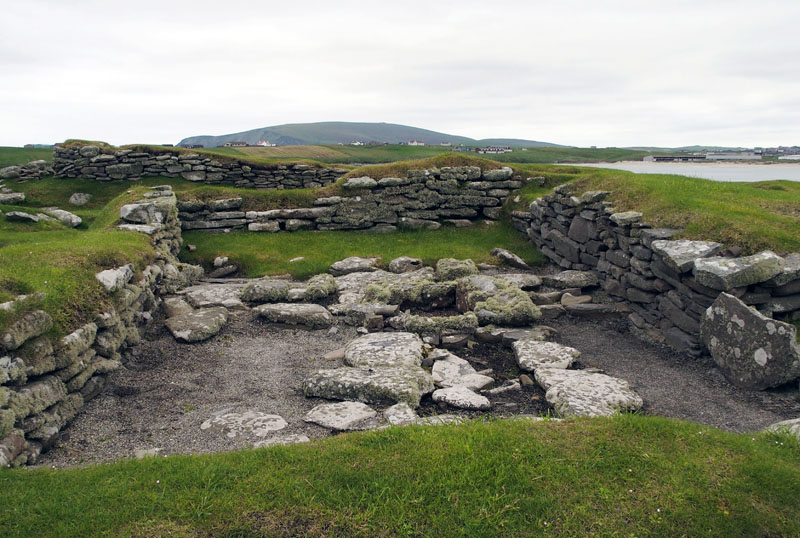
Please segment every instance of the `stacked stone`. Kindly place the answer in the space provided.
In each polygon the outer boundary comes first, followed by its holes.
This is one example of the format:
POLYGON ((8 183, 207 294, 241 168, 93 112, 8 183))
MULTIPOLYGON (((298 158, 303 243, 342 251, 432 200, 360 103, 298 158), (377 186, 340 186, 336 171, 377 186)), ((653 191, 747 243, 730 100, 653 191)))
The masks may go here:
MULTIPOLYGON (((176 256, 181 244, 181 234, 174 194, 168 187, 156 187, 142 201, 123 207, 121 211, 127 223, 118 228, 146 233, 152 237, 157 260, 144 268, 137 282, 132 264, 103 271, 95 275, 109 294, 113 307, 59 340, 53 340, 48 334, 54 322, 45 311, 34 310, 22 316, 0 336, 0 466, 31 464, 57 440, 59 432, 68 424, 86 402, 98 394, 106 385, 108 373, 120 367, 124 348, 139 344, 140 338, 139 327, 148 322, 160 305, 159 294, 174 291, 202 275, 202 268, 178 262, 176 256)), ((0 308, 12 311, 17 305, 4 303, 0 308)))
POLYGON ((705 311, 723 291, 731 294, 769 316, 798 317, 800 309, 800 254, 791 254, 783 258, 767 251, 749 257, 725 258, 718 256, 724 246, 715 242, 671 240, 678 230, 654 229, 640 221, 642 216, 639 212, 618 212, 605 200, 609 193, 591 190, 578 196, 571 194, 571 185, 561 185, 551 194, 532 202, 529 212, 516 211, 512 216, 515 226, 524 231, 549 259, 565 269, 595 272, 609 295, 626 302, 632 311, 629 317, 632 323, 655 339, 666 342, 676 349, 696 355, 704 351, 700 338, 700 322, 705 311))
POLYGON ((40 179, 44 176, 54 175, 53 167, 43 160, 36 160, 24 164, 5 167, 0 169, 0 180, 8 180, 12 179, 17 181, 36 180, 40 179))
POLYGON ((314 207, 243 212, 241 198, 205 202, 179 202, 180 216, 184 230, 220 231, 245 228, 255 232, 270 232, 304 230, 351 230, 392 231, 398 228, 411 229, 438 229, 442 222, 464 226, 479 218, 499 219, 504 201, 513 190, 520 188, 524 182, 514 178, 510 168, 483 171, 477 165, 423 170, 410 170, 405 178, 389 177, 378 180, 368 177, 349 178, 344 185, 354 196, 335 196, 314 200, 314 207))
POLYGON ((260 165, 246 162, 221 160, 206 155, 166 150, 140 151, 85 145, 86 146, 55 147, 53 169, 56 177, 95 179, 99 181, 134 180, 148 176, 181 177, 187 180, 211 184, 231 184, 242 188, 275 189, 312 188, 326 186, 348 171, 343 169, 319 167, 303 164, 260 165))

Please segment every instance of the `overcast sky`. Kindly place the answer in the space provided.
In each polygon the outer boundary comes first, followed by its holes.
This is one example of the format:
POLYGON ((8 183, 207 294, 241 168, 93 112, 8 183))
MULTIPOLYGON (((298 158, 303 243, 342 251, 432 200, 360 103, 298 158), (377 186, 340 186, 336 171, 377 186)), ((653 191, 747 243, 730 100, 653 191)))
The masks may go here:
POLYGON ((28 0, 4 3, 0 23, 0 146, 58 142, 68 138, 102 140, 112 143, 175 143, 185 136, 230 133, 277 124, 322 121, 380 121, 404 124, 476 138, 515 137, 582 146, 677 146, 694 144, 756 146, 800 144, 800 0, 720 1, 583 1, 413 1, 382 2, 314 1, 95 1, 28 0))

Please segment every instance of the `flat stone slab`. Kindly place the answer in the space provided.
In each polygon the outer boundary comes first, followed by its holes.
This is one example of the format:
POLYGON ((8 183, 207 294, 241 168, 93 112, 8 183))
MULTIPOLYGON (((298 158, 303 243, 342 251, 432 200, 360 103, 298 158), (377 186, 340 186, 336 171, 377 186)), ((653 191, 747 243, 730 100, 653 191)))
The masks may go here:
POLYGON ((241 293, 242 285, 207 284, 209 285, 198 285, 189 287, 179 292, 194 308, 202 308, 220 306, 231 309, 243 309, 245 307, 241 299, 241 293))
POLYGON ((189 343, 202 341, 212 337, 219 333, 219 332, 228 320, 228 312, 226 308, 222 307, 213 307, 196 310, 177 315, 166 320, 165 324, 177 340, 189 343))
POLYGON ((264 437, 273 432, 284 429, 288 424, 280 415, 268 414, 253 410, 249 410, 242 412, 232 412, 225 410, 218 413, 201 424, 200 429, 204 431, 217 432, 222 432, 229 438, 234 438, 238 436, 247 436, 264 437))
POLYGON ((620 226, 629 226, 635 223, 640 221, 643 215, 639 212, 633 211, 629 211, 625 212, 621 212, 610 215, 609 219, 613 222, 620 226))
POLYGON ((334 277, 346 275, 351 273, 364 272, 371 272, 376 270, 374 264, 379 260, 376 258, 348 257, 348 258, 335 262, 330 266, 329 271, 334 277))
POLYGON ((553 275, 544 276, 542 279, 545 285, 557 288, 565 289, 572 288, 585 288, 599 286, 599 279, 594 273, 586 271, 567 270, 553 275))
POLYGON ((775 423, 765 428, 765 431, 784 432, 793 435, 799 439, 800 439, 800 418, 796 418, 775 423))
POLYGON ((416 334, 405 332, 392 332, 388 333, 374 333, 365 335, 349 342, 344 348, 344 361, 348 366, 373 368, 402 366, 419 367, 423 356, 423 341, 416 334))
POLYGON ((132 263, 113 269, 108 269, 100 272, 95 275, 96 279, 103 285, 108 292, 114 292, 120 289, 133 279, 134 275, 134 271, 132 263))
POLYGON ((742 287, 766 281, 782 273, 785 265, 784 259, 770 251, 764 251, 751 256, 736 258, 728 258, 714 257, 695 260, 693 274, 696 280, 701 284, 713 289, 725 291, 738 287, 742 287))
POLYGON ((447 381, 457 379, 470 374, 477 374, 476 370, 465 360, 451 353, 446 353, 443 357, 435 361, 431 370, 432 378, 437 385, 442 386, 442 383, 447 381))
POLYGON ((580 358, 580 351, 571 347, 565 346, 552 342, 548 342, 532 339, 522 339, 513 343, 512 345, 518 365, 522 370, 529 371, 534 371, 539 368, 543 367, 558 368, 565 369, 570 367, 576 359, 580 358))
POLYGON ((539 276, 528 273, 501 273, 492 275, 494 277, 517 287, 523 290, 532 290, 541 286, 542 280, 539 276))
POLYGON ((800 253, 792 253, 785 256, 784 261, 784 267, 781 273, 777 275, 764 284, 773 287, 778 287, 786 285, 793 281, 800 279, 800 253))
POLYGON ((450 414, 438 414, 440 415, 435 415, 420 417, 415 421, 415 425, 432 426, 438 426, 463 423, 467 420, 461 416, 450 414))
POLYGON ((418 407, 422 396, 434 391, 434 383, 429 373, 419 367, 384 367, 377 370, 366 368, 343 367, 335 369, 324 369, 314 372, 304 381, 303 388, 305 396, 331 399, 350 400, 379 404, 390 404, 404 402, 414 408, 418 407))
POLYGON ((375 428, 380 424, 379 414, 364 403, 349 401, 317 405, 303 417, 306 422, 311 422, 327 428, 339 431, 360 430, 375 428))
POLYGON ((256 279, 247 283, 242 290, 240 300, 253 303, 278 303, 287 301, 289 293, 289 282, 284 279, 256 279))
POLYGON ((443 380, 440 384, 441 387, 446 388, 460 386, 462 386, 474 391, 479 391, 493 384, 495 380, 489 376, 477 373, 474 373, 455 378, 450 378, 443 380))
POLYGON ((56 208, 45 208, 44 211, 47 214, 55 218, 61 222, 66 225, 74 228, 82 224, 82 219, 78 216, 72 213, 62 209, 56 208))
POLYGON ((460 278, 472 275, 477 275, 479 271, 473 261, 469 259, 463 260, 459 260, 452 258, 442 258, 437 261, 435 272, 435 278, 439 281, 445 281, 456 280, 460 278))
POLYGON ((542 368, 536 371, 536 380, 546 391, 545 399, 554 407, 557 414, 562 417, 587 417, 610 416, 619 412, 640 410, 643 405, 643 401, 630 386, 627 381, 598 373, 589 373, 578 370, 567 370, 542 368))
POLYGON ((800 348, 796 339, 796 328, 790 324, 771 319, 750 308, 737 298, 723 292, 706 311, 701 321, 701 337, 713 359, 727 379, 733 384, 743 388, 758 390, 777 386, 793 380, 800 376, 800 348))
POLYGON ((512 252, 502 248, 495 248, 490 251, 490 255, 497 257, 506 265, 520 269, 530 269, 529 265, 520 257, 512 252))
POLYGON ((491 402, 484 396, 478 394, 463 386, 456 386, 447 388, 439 389, 433 392, 432 399, 436 402, 443 402, 452 407, 469 410, 487 410, 491 408, 491 402))
POLYGON ((363 302, 369 284, 382 281, 388 277, 392 276, 392 273, 380 270, 375 271, 352 273, 335 278, 338 291, 338 300, 340 304, 351 304, 363 302))
POLYGON ((330 327, 333 323, 333 317, 329 311, 323 306, 315 304, 277 303, 275 304, 266 304, 254 308, 258 315, 270 322, 287 324, 292 325, 302 325, 317 329, 330 327))
POLYGON ((651 248, 655 253, 660 255, 667 266, 679 273, 683 273, 692 270, 695 260, 716 255, 722 250, 723 245, 717 242, 682 240, 656 240, 651 242, 651 248))
POLYGON ((384 410, 383 413, 384 418, 390 425, 399 426, 414 424, 419 418, 412 408, 406 403, 398 403, 384 410))

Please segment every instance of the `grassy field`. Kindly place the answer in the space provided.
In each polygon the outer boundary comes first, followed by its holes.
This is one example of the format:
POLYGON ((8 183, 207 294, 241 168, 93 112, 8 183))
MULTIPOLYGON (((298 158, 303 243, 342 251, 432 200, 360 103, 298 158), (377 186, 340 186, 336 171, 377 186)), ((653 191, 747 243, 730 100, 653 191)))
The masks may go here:
MULTIPOLYGON (((719 241, 731 246, 741 246, 747 254, 768 248, 780 253, 800 251, 800 182, 776 181, 748 183, 732 182, 721 182, 675 175, 637 174, 618 170, 586 168, 567 166, 514 165, 519 172, 528 176, 545 176, 549 186, 574 181, 576 193, 591 190, 607 190, 612 192, 611 199, 618 210, 634 210, 643 212, 645 221, 655 226, 682 228, 682 238, 719 241)), ((521 206, 525 206, 542 193, 536 186, 523 189, 521 206)))
POLYGON ((281 234, 258 234, 244 231, 215 235, 199 232, 184 232, 184 243, 197 245, 196 252, 183 251, 182 260, 202 264, 208 268, 216 256, 227 256, 241 267, 245 274, 252 277, 289 273, 298 278, 306 278, 326 271, 332 263, 350 256, 380 256, 384 267, 394 258, 401 256, 420 257, 427 264, 434 264, 440 258, 452 257, 460 259, 470 258, 477 262, 497 263, 497 259, 489 255, 491 248, 502 247, 515 252, 532 265, 542 264, 545 260, 539 251, 507 223, 494 225, 485 224, 468 228, 444 227, 437 231, 421 230, 379 234, 350 231, 327 232, 303 231, 281 234), (304 257, 302 261, 290 263, 289 259, 304 257))
POLYGON ((0 470, 0 486, 5 500, 0 507, 0 526, 5 536, 227 536, 594 536, 715 537, 792 536, 800 535, 800 451, 796 439, 776 434, 736 435, 689 423, 642 416, 624 417, 536 423, 524 421, 473 422, 458 426, 390 428, 382 431, 342 435, 309 444, 204 456, 183 456, 129 461, 69 470, 0 470))
POLYGON ((22 164, 36 160, 44 160, 48 162, 53 162, 53 150, 44 148, 35 148, 29 149, 17 147, 0 147, 0 168, 13 165, 22 164))

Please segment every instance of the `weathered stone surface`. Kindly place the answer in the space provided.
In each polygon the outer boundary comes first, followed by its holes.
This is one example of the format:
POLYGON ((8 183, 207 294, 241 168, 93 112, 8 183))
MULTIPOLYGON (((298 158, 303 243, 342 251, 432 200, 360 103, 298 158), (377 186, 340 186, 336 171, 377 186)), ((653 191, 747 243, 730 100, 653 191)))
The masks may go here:
POLYGON ((252 222, 248 224, 248 230, 252 232, 276 232, 280 231, 280 226, 278 221, 268 221, 266 222, 252 222))
POLYGON ((26 197, 25 193, 0 193, 0 204, 17 204, 25 201, 26 197))
POLYGON ((403 402, 394 405, 384 410, 383 415, 386 422, 393 426, 401 426, 413 424, 417 421, 419 417, 409 405, 403 402))
POLYGON ((44 211, 45 213, 54 217, 64 224, 73 228, 74 228, 82 224, 82 219, 78 216, 72 213, 62 209, 56 208, 45 208, 44 211))
POLYGON ((170 204, 147 201, 149 202, 140 202, 124 205, 120 210, 120 219, 135 224, 162 224, 166 222, 169 216, 170 204))
POLYGON ((541 367, 566 369, 570 367, 574 361, 580 357, 580 352, 573 348, 565 346, 552 342, 545 342, 538 339, 521 339, 514 342, 512 345, 518 365, 522 370, 529 371, 534 371, 541 367))
POLYGON ((50 315, 41 310, 36 310, 25 314, 19 319, 11 324, 2 335, 0 342, 5 349, 10 350, 15 350, 21 346, 27 341, 43 334, 53 326, 53 321, 50 315))
POLYGON ((470 259, 464 260, 459 260, 451 258, 442 258, 437 261, 435 274, 438 281, 445 281, 456 280, 462 277, 478 274, 478 270, 474 262, 470 259))
POLYGON ((190 286, 179 293, 186 298, 190 305, 196 308, 205 308, 209 307, 222 306, 229 309, 244 308, 241 298, 241 287, 232 285, 204 285, 190 286))
POLYGON ((263 305, 253 308, 258 314, 269 322, 293 325, 303 325, 314 329, 329 328, 333 323, 333 317, 329 311, 321 305, 311 304, 276 303, 263 305))
POLYGON ((726 291, 739 287, 743 287, 753 284, 764 282, 782 273, 785 263, 781 257, 770 251, 764 251, 751 256, 736 258, 724 258, 718 257, 698 259, 694 264, 693 274, 698 283, 711 288, 726 291))
POLYGON ((765 427, 765 431, 770 431, 787 433, 793 435, 799 439, 800 439, 800 418, 792 419, 778 422, 771 425, 766 428, 765 427))
POLYGON ((405 317, 403 324, 405 330, 411 332, 424 335, 445 333, 456 334, 473 333, 477 328, 479 324, 477 316, 472 311, 465 314, 456 316, 435 316, 429 317, 425 316, 413 315, 405 317))
POLYGON ((82 206, 88 203, 92 199, 92 195, 87 193, 73 193, 70 197, 68 201, 71 205, 82 206))
POLYGON ((728 380, 736 386, 756 390, 774 387, 793 380, 800 376, 800 350, 796 338, 796 328, 792 325, 771 319, 748 307, 740 300, 726 293, 721 293, 712 305, 706 310, 701 323, 701 337, 715 362, 728 380))
POLYGON ((304 295, 304 300, 309 301, 319 301, 337 293, 338 287, 335 278, 329 274, 320 274, 311 277, 306 283, 304 295))
POLYGON ((227 321, 228 317, 228 312, 226 308, 222 307, 211 307, 189 312, 172 317, 166 320, 165 324, 176 339, 187 343, 202 341, 217 335, 227 321))
POLYGON ((497 257, 506 265, 520 269, 530 269, 529 265, 517 255, 505 249, 499 248, 495 248, 490 251, 490 255, 497 257))
POLYGON ((9 398, 8 407, 21 419, 30 415, 44 410, 65 398, 67 394, 67 389, 63 382, 55 376, 45 376, 34 382, 31 382, 22 387, 17 391, 11 393, 9 398))
POLYGON ((523 326, 528 325, 541 317, 541 313, 528 295, 517 287, 509 284, 505 281, 485 275, 474 275, 459 279, 456 291, 456 302, 458 310, 463 312, 474 310, 481 325, 494 324, 508 326, 523 326))
POLYGON ((35 223, 39 222, 40 218, 35 215, 20 211, 11 211, 4 214, 7 221, 12 222, 20 222, 35 223))
POLYGON ((538 288, 542 283, 542 279, 536 275, 528 273, 499 273, 492 275, 495 278, 501 280, 517 287, 523 290, 532 290, 538 288))
POLYGON ((639 212, 633 211, 629 211, 625 212, 615 213, 609 216, 611 221, 615 223, 619 226, 628 226, 635 223, 640 221, 643 215, 639 212))
POLYGON ((349 342, 345 347, 344 354, 344 363, 350 366, 369 368, 409 366, 418 367, 421 363, 423 352, 423 341, 415 334, 404 332, 395 332, 391 333, 376 333, 365 335, 349 342))
POLYGON ((377 271, 352 273, 335 278, 338 290, 338 295, 339 303, 343 305, 363 302, 369 284, 382 281, 393 274, 378 269, 377 271))
POLYGON ((304 394, 309 397, 320 397, 330 399, 345 399, 380 404, 404 402, 415 408, 419 406, 419 402, 422 396, 434 390, 434 384, 430 375, 421 368, 415 367, 382 367, 377 370, 369 368, 344 367, 336 369, 325 369, 316 371, 305 380, 303 386, 304 394))
POLYGON ((641 408, 643 404, 642 400, 626 381, 603 374, 586 372, 579 370, 568 370, 548 368, 539 368, 535 373, 536 380, 546 391, 546 398, 560 416, 566 417, 589 416, 587 417, 609 416, 621 411, 635 411, 641 408))
POLYGON ((544 276, 543 281, 545 285, 557 288, 565 289, 572 288, 585 288, 599 286, 599 279, 594 273, 586 271, 567 270, 554 275, 544 276))
POLYGON ((459 383, 450 383, 451 380, 456 380, 464 376, 477 373, 475 369, 465 360, 451 353, 446 352, 434 362, 431 372, 434 381, 438 386, 452 386, 459 383), (445 385, 442 383, 449 383, 445 385))
POLYGON ((503 168, 492 170, 488 170, 484 171, 482 175, 482 179, 486 181, 505 181, 509 179, 513 176, 513 170, 509 167, 501 167, 503 168))
POLYGON ((200 427, 201 431, 220 432, 230 439, 239 436, 263 438, 276 431, 284 429, 288 424, 281 416, 263 413, 255 410, 249 410, 242 412, 233 412, 227 409, 214 414, 210 419, 203 422, 200 427))
POLYGON ((392 260, 389 265, 389 271, 396 274, 415 271, 423 267, 422 259, 405 256, 401 256, 392 260))
POLYGON ((305 435, 299 434, 285 434, 283 435, 275 435, 263 440, 259 441, 254 444, 254 448, 266 448, 272 446, 297 444, 310 442, 310 438, 305 435))
POLYGON ((222 199, 210 201, 207 205, 209 210, 213 212, 220 211, 226 211, 237 210, 241 209, 244 200, 240 197, 234 197, 232 198, 222 199))
POLYGON ((436 402, 443 402, 452 407, 460 409, 475 410, 487 410, 491 408, 491 403, 486 397, 476 393, 464 386, 454 386, 447 388, 439 389, 433 392, 432 399, 436 402))
POLYGON ((379 184, 376 180, 370 177, 366 176, 360 177, 352 177, 347 179, 343 185, 344 188, 349 189, 371 189, 375 188, 379 184))
POLYGON ((765 285, 772 287, 778 287, 783 286, 800 279, 800 253, 791 253, 784 257, 784 267, 782 272, 765 283, 765 285))
POLYGON ((651 244, 652 251, 661 256, 665 264, 671 269, 679 273, 689 272, 693 267, 695 260, 699 258, 704 258, 716 255, 724 247, 720 243, 705 241, 677 240, 654 240, 651 244))
POLYGON ((287 280, 266 278, 260 279, 252 280, 246 284, 241 293, 241 300, 253 303, 269 303, 286 302, 288 297, 289 289, 289 284, 287 280))
POLYGON ((100 272, 95 275, 97 279, 105 288, 110 294, 120 289, 133 279, 134 275, 134 268, 132 264, 128 264, 114 269, 108 269, 100 272))
POLYGON ((333 263, 328 270, 332 275, 336 277, 359 272, 369 272, 377 270, 374 266, 378 259, 378 258, 350 257, 333 263))
POLYGON ((311 422, 330 429, 341 431, 371 429, 377 427, 381 422, 377 412, 361 402, 347 401, 343 402, 317 405, 303 417, 306 422, 311 422))

